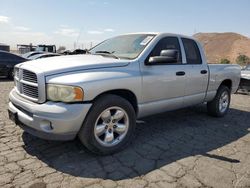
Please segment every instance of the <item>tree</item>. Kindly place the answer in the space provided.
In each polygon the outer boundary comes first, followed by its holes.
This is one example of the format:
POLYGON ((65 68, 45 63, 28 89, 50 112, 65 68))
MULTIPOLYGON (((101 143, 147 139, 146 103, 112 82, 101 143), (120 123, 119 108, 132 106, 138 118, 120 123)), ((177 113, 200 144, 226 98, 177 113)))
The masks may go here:
POLYGON ((250 58, 248 56, 244 55, 239 55, 236 60, 236 63, 242 66, 246 66, 246 65, 250 64, 250 58))
POLYGON ((56 51, 59 53, 60 53, 66 50, 66 47, 64 46, 59 46, 58 50, 56 51))
POLYGON ((220 64, 230 64, 230 60, 229 60, 225 58, 220 60, 220 64))

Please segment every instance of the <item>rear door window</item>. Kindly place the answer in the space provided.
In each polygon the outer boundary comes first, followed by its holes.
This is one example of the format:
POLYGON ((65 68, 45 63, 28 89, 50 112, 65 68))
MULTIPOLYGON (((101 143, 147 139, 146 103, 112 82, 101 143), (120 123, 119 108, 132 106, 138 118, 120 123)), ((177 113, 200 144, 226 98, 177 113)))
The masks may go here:
POLYGON ((188 64, 202 64, 202 61, 200 51, 196 42, 193 40, 185 38, 182 38, 182 40, 184 47, 186 55, 187 63, 188 64))

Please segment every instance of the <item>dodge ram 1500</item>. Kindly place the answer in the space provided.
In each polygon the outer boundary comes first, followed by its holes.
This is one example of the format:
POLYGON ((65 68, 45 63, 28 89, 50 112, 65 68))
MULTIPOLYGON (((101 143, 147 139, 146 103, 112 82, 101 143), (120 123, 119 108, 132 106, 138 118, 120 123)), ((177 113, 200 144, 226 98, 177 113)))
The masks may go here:
POLYGON ((100 154, 108 154, 116 152, 126 146, 132 138, 136 123, 136 119, 146 116, 167 111, 174 110, 206 102, 208 114, 218 117, 222 117, 228 112, 231 93, 236 92, 240 79, 240 67, 236 65, 208 65, 202 48, 199 42, 189 37, 180 35, 164 33, 133 33, 119 36, 106 40, 89 50, 88 54, 82 55, 65 56, 36 60, 19 64, 15 68, 15 74, 14 78, 15 86, 9 96, 9 118, 30 134, 46 139, 61 140, 70 140, 78 136, 83 144, 91 151, 100 154))

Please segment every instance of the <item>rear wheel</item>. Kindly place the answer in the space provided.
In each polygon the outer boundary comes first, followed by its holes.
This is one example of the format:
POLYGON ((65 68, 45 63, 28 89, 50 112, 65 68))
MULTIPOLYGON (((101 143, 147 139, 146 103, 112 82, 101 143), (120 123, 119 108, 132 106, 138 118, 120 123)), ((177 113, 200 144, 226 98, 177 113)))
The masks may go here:
POLYGON ((132 138, 136 123, 136 117, 135 112, 131 104, 125 99, 115 95, 104 95, 95 101, 86 118, 84 122, 82 127, 79 132, 79 137, 82 143, 91 151, 95 153, 104 155, 113 153, 123 149, 130 142, 132 138))
POLYGON ((221 117, 225 115, 228 111, 230 104, 231 97, 230 94, 230 89, 227 87, 223 85, 221 86, 220 86, 215 97, 212 101, 207 103, 207 107, 209 115, 211 115, 217 117, 221 117))

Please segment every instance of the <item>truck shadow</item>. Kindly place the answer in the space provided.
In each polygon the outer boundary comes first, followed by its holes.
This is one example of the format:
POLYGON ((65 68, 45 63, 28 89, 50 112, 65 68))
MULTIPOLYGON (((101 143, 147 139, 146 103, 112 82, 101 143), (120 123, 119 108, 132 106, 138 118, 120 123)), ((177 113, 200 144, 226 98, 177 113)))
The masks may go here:
POLYGON ((116 154, 108 156, 97 156, 88 152, 77 139, 70 142, 60 142, 46 141, 32 136, 26 133, 23 134, 24 148, 30 155, 35 156, 42 161, 58 171, 69 174, 74 176, 90 178, 99 178, 116 180, 127 179, 143 175, 149 172, 176 161, 191 156, 200 155, 225 161, 231 163, 237 163, 241 161, 221 156, 213 155, 208 152, 224 146, 235 141, 249 133, 250 124, 249 123, 249 112, 231 108, 227 116, 223 118, 214 118, 206 115, 206 109, 204 105, 200 105, 195 107, 161 114, 145 118, 137 123, 137 127, 134 141, 124 150, 116 154))

